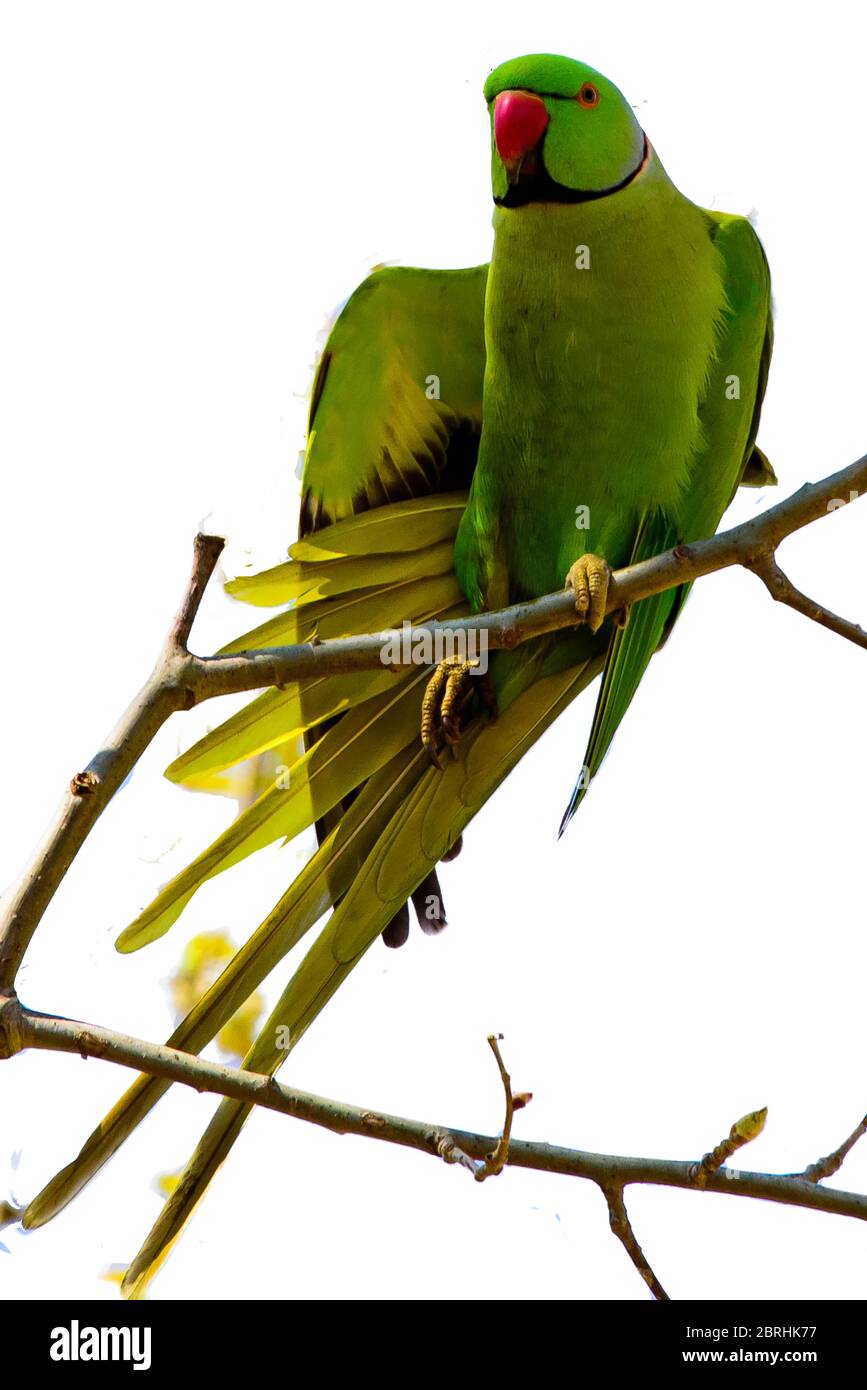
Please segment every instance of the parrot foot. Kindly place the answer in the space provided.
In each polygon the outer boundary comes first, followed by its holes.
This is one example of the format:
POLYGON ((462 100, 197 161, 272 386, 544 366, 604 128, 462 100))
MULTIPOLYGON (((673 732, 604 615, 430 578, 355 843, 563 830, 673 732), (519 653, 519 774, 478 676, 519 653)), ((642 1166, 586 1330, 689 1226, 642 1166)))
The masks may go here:
MULTIPOLYGON (((579 558, 571 567, 566 578, 565 588, 574 590, 576 611, 588 622, 591 632, 596 633, 603 623, 606 613, 608 594, 612 571, 606 560, 596 554, 588 553, 579 558)), ((615 627, 625 627, 628 623, 630 606, 626 604, 612 615, 615 627)))
POLYGON ((460 719, 462 711, 474 689, 478 691, 483 705, 492 717, 496 718, 496 696, 487 674, 480 675, 474 679, 472 673, 479 665, 478 659, 464 660, 454 657, 440 662, 427 685, 422 705, 421 724, 421 741, 434 765, 442 770, 439 754, 444 747, 449 747, 456 758, 461 735, 460 719))

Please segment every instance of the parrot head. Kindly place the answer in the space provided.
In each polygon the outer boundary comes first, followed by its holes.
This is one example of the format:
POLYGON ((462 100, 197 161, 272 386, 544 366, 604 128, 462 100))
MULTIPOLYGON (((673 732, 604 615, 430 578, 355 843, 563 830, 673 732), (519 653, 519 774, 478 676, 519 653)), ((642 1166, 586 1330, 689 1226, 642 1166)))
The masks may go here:
POLYGON ((492 125, 492 176, 494 199, 499 206, 516 207, 539 202, 579 203, 614 193, 637 177, 646 163, 650 148, 629 104, 616 86, 589 66, 564 57, 540 54, 521 57, 500 65, 489 75, 484 90, 492 125))

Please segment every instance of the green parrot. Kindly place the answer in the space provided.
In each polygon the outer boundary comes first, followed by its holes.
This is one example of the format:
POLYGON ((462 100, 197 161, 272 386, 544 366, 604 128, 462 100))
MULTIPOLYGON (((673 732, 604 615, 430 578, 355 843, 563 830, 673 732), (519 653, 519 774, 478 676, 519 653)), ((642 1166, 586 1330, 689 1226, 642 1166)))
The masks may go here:
MULTIPOLYGON (((207 850, 173 880, 118 940, 119 950, 134 950, 166 932, 202 883, 266 844, 317 826, 321 845, 281 899, 168 1041, 198 1054, 277 963, 330 908, 328 921, 296 969, 243 1065, 272 1075, 364 953, 382 933, 392 945, 406 938, 411 900, 422 925, 437 930, 446 920, 435 869, 459 844, 463 829, 542 732, 600 671, 602 679, 588 744, 564 826, 595 776, 651 658, 671 629, 686 592, 672 589, 605 620, 610 570, 713 533, 739 485, 776 481, 755 441, 772 346, 769 271, 749 221, 696 207, 674 187, 621 92, 583 63, 543 53, 509 61, 492 71, 483 89, 491 120, 494 247, 490 264, 466 270, 378 269, 351 296, 327 340, 312 390, 299 536, 285 564, 227 586, 240 600, 284 610, 226 647, 230 652, 381 630, 493 609, 571 585, 583 625, 493 654, 484 684, 469 665, 408 667, 321 678, 265 692, 174 762, 167 776, 192 787, 216 786, 234 764, 280 750, 286 768, 207 850)), ((235 1140, 251 1107, 224 1100, 124 1280, 125 1293, 139 1296, 235 1140)), ((32 1228, 50 1219, 89 1181, 169 1087, 163 1079, 139 1077, 67 1167, 29 1204, 23 1223, 32 1228)))

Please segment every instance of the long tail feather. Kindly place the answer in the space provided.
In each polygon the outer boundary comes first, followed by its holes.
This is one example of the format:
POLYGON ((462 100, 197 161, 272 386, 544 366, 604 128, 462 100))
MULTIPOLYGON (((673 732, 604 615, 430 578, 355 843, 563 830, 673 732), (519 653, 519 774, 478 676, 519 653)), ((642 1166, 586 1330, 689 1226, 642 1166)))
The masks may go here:
POLYGON ((289 547, 291 559, 302 561, 364 555, 378 555, 426 548, 455 535, 467 501, 466 492, 452 492, 417 498, 362 512, 314 532, 289 547))
MULTIPOLYGON (((249 1070, 273 1075, 349 973, 519 759, 599 669, 599 662, 588 662, 577 668, 543 679, 515 698, 493 726, 481 719, 464 735, 457 759, 440 772, 424 763, 396 812, 384 826, 369 857, 294 974, 242 1066, 249 1070)), ((143 1246, 128 1270, 121 1288, 128 1297, 139 1298, 179 1234, 235 1140, 251 1107, 228 1099, 221 1104, 143 1246)))
POLYGON ((283 784, 270 787, 217 838, 209 847, 165 886, 146 910, 120 936, 116 944, 122 952, 135 950, 168 932, 198 888, 210 878, 236 864, 251 853, 281 838, 291 839, 311 825, 417 738, 425 672, 421 669, 404 678, 396 677, 393 691, 386 692, 351 710, 290 768, 283 784))
POLYGON ((412 621, 423 621, 425 617, 462 600, 463 596, 454 574, 449 572, 432 577, 397 581, 379 588, 295 606, 233 640, 220 649, 219 656, 279 645, 292 645, 310 640, 314 633, 322 640, 362 633, 376 632, 408 618, 412 621))
POLYGON ((253 576, 241 576, 227 583, 226 592, 256 606, 275 607, 291 601, 305 603, 358 591, 381 584, 445 574, 453 569, 453 541, 448 539, 429 549, 381 556, 341 558, 325 562, 288 561, 272 569, 253 576))
MULTIPOLYGON (((196 1055, 205 1047, 277 964, 349 887, 426 759, 415 747, 400 754, 365 787, 336 828, 304 868, 264 922, 239 951, 205 995, 167 1040, 167 1045, 196 1055)), ((27 1207, 23 1220, 26 1228, 42 1225, 62 1210, 112 1156, 171 1085, 160 1078, 141 1076, 135 1081, 86 1142, 76 1159, 59 1172, 27 1207)))

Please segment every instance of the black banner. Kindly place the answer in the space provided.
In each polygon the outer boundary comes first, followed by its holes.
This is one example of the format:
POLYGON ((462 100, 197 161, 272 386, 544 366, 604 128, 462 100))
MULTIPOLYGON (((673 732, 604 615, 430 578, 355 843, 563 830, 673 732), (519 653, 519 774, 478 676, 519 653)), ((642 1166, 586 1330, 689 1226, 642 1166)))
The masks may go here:
MULTIPOLYGON (((761 1366, 807 1368, 826 1374, 857 1365, 864 1350, 864 1303, 731 1302, 610 1303, 526 1304, 519 1315, 510 1314, 511 1330, 505 1342, 490 1326, 492 1304, 482 1316, 476 1303, 465 1304, 467 1323, 451 1309, 448 1322, 439 1321, 433 1344, 428 1303, 420 1304, 426 1322, 417 1333, 410 1306, 383 1325, 365 1304, 356 1332, 350 1307, 341 1303, 339 1313, 322 1312, 323 1304, 116 1302, 6 1304, 3 1310, 3 1369, 61 1381, 71 1376, 144 1375, 192 1369, 253 1377, 267 1364, 299 1367, 313 1352, 318 1318, 339 1319, 341 1348, 349 1365, 356 1356, 368 1373, 382 1354, 387 1355, 393 1376, 399 1374, 394 1356, 407 1334, 413 1336, 413 1360, 420 1355, 429 1372, 442 1357, 442 1370, 465 1364, 470 1344, 478 1364, 512 1361, 517 1372, 528 1357, 542 1375, 551 1356, 571 1364, 577 1382, 586 1373, 598 1376, 601 1360, 607 1374, 634 1371, 761 1366)), ((334 1370, 334 1342, 331 1336, 319 1349, 334 1370)))

